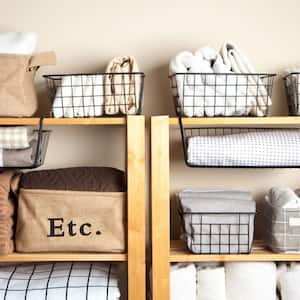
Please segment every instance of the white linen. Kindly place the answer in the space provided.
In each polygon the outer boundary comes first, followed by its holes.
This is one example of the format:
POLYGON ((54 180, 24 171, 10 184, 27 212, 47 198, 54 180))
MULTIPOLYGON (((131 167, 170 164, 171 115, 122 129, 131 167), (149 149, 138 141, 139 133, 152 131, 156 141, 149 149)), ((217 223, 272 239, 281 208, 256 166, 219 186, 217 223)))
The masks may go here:
POLYGON ((277 130, 265 130, 228 134, 224 134, 212 136, 196 136, 188 138, 188 147, 187 151, 188 157, 188 163, 192 165, 203 166, 261 166, 291 166, 300 166, 300 131, 297 129, 277 130))
POLYGON ((206 268, 197 270, 197 300, 226 300, 226 293, 225 276, 225 272, 224 267, 219 267, 217 268, 206 268))
MULTIPOLYGON (((238 47, 232 43, 226 42, 222 45, 221 54, 225 64, 230 67, 233 72, 238 73, 256 73, 254 68, 246 56, 242 54, 242 53, 238 47)), ((262 82, 257 76, 248 76, 247 78, 249 82, 249 88, 251 94, 257 96, 257 103, 260 110, 257 111, 258 116, 262 115, 267 111, 268 107, 272 105, 271 99, 268 95, 267 91, 262 82), (256 93, 259 92, 259 95, 256 93)))
POLYGON ((274 187, 270 189, 268 194, 266 197, 266 201, 268 201, 274 206, 286 209, 300 208, 300 199, 293 190, 288 187, 287 187, 281 186, 283 187, 274 187))
POLYGON ((0 54, 10 54, 29 55, 33 54, 35 50, 37 42, 37 34, 33 32, 0 32, 0 54))
POLYGON ((226 287, 227 300, 276 300, 276 267, 275 263, 271 262, 231 262, 229 263, 225 263, 226 287))
POLYGON ((0 299, 7 300, 35 300, 39 299, 58 300, 64 300, 69 299, 76 300, 80 300, 84 299, 89 300, 101 299, 110 300, 116 300, 120 299, 120 295, 115 267, 111 264, 97 263, 86 263, 80 262, 72 263, 63 262, 59 263, 33 264, 6 266, 0 267, 0 299))
POLYGON ((103 75, 99 74, 95 75, 77 75, 63 76, 61 81, 58 82, 56 94, 52 107, 52 111, 55 118, 68 117, 66 118, 81 117, 94 117, 103 115, 104 97, 103 85, 104 81, 103 75))
POLYGON ((32 136, 31 131, 25 126, 11 126, 9 127, 0 127, 0 149, 25 149, 30 147, 30 143, 32 136))
POLYGON ((170 300, 196 300, 196 289, 197 291, 196 282, 196 268, 194 264, 177 264, 171 266, 170 271, 170 300))
POLYGON ((300 271, 298 270, 293 270, 295 271, 290 270, 281 274, 280 279, 279 277, 280 289, 281 299, 284 300, 299 300, 300 298, 300 290, 299 286, 300 278, 300 271))

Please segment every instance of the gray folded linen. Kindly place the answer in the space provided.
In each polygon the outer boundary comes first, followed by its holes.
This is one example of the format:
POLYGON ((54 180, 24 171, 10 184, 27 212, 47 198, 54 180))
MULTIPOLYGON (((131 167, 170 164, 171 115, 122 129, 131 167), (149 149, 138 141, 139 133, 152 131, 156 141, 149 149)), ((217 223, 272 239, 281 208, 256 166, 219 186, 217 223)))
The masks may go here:
POLYGON ((180 192, 178 196, 179 200, 180 212, 182 215, 183 226, 185 234, 184 238, 190 251, 194 253, 249 253, 253 241, 254 225, 254 220, 256 208, 255 202, 252 198, 250 192, 236 191, 206 191, 188 190, 180 192))
POLYGON ((3 167, 27 167, 31 166, 34 162, 36 154, 37 142, 36 140, 32 140, 29 144, 30 146, 29 148, 23 149, 3 149, 3 167))

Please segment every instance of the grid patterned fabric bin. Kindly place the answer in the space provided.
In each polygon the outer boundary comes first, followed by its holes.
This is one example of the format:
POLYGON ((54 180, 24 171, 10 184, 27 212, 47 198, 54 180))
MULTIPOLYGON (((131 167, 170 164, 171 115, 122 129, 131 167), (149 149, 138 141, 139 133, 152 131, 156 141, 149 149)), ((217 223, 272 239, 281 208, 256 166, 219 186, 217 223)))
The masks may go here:
POLYGON ((250 253, 253 240, 255 212, 255 204, 254 200, 220 199, 217 201, 212 198, 203 199, 192 196, 192 201, 199 202, 203 200, 210 204, 205 207, 202 211, 188 211, 187 206, 184 209, 183 198, 180 199, 185 192, 183 192, 179 196, 179 212, 181 217, 183 234, 188 250, 195 254, 229 254, 250 253), (240 206, 241 200, 243 205, 240 206), (236 208, 234 203, 237 203, 236 208))
POLYGON ((266 200, 264 210, 264 217, 265 237, 267 245, 272 251, 277 252, 300 252, 300 209, 286 209, 273 206, 270 202, 266 200))
POLYGON ((177 73, 170 76, 171 86, 176 112, 179 117, 214 117, 223 116, 227 117, 234 116, 257 116, 261 117, 266 116, 270 113, 270 109, 272 105, 271 97, 273 84, 274 74, 253 74, 223 73, 177 73))

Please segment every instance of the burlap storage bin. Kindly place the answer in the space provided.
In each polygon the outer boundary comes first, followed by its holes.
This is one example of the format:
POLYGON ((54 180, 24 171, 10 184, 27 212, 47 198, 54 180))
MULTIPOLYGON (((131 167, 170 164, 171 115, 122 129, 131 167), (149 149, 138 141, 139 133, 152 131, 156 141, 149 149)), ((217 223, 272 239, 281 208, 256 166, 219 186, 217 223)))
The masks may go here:
POLYGON ((41 65, 52 65, 56 63, 55 53, 51 52, 45 52, 33 56, 27 55, 4 54, 0 54, 0 117, 28 117, 34 115, 38 107, 38 102, 34 82, 36 72, 41 65))
POLYGON ((18 219, 16 233, 16 252, 113 252, 117 253, 125 251, 125 215, 126 193, 120 192, 89 192, 69 191, 47 190, 21 189, 19 195, 18 219))

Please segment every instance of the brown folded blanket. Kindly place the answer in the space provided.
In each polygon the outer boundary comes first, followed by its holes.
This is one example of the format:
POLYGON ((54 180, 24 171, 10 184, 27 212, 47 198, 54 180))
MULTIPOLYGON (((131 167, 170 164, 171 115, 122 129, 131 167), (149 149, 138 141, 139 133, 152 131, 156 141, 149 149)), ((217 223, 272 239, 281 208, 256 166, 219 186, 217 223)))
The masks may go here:
POLYGON ((13 150, 9 149, 4 149, 3 152, 3 161, 4 167, 22 167, 31 166, 34 162, 36 154, 36 150, 37 142, 36 140, 32 140, 30 143, 30 147, 25 149, 15 149, 13 150))
POLYGON ((12 201, 13 200, 10 200, 6 202, 2 201, 0 201, 0 223, 4 220, 13 216, 15 211, 14 204, 12 201))
POLYGON ((15 247, 14 242, 14 240, 13 239, 9 239, 6 241, 0 241, 0 255, 4 255, 9 254, 13 252, 15 247))
POLYGON ((124 172, 115 168, 101 167, 75 167, 73 168, 69 168, 35 171, 29 172, 22 175, 20 183, 20 188, 29 189, 38 189, 74 191, 112 192, 126 192, 125 176, 124 172))

